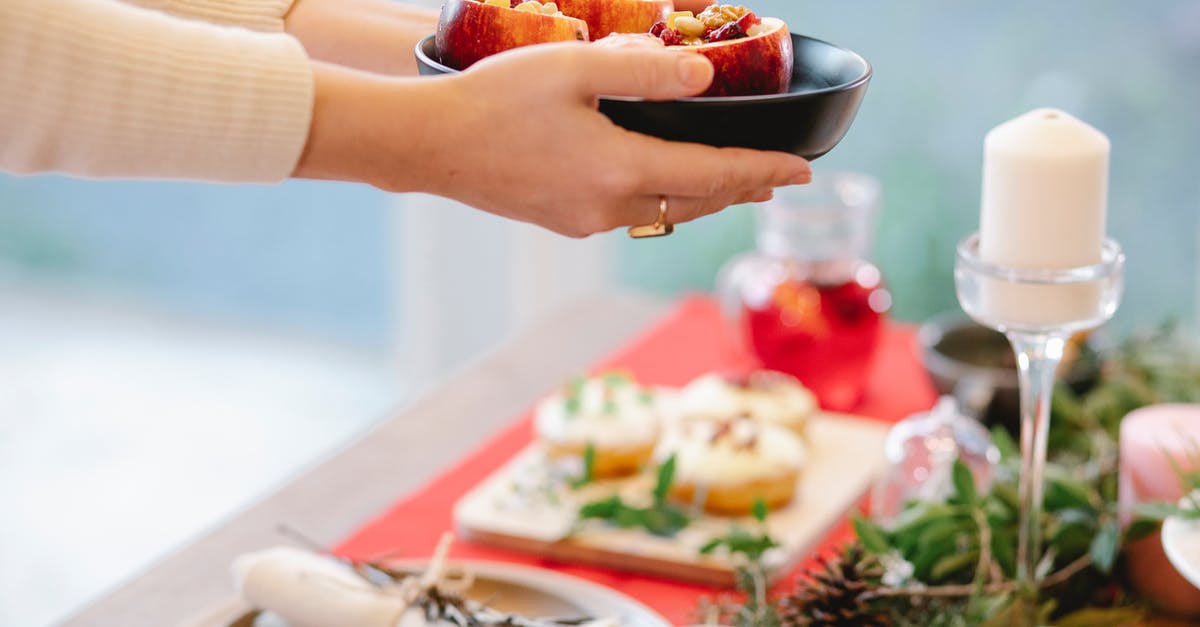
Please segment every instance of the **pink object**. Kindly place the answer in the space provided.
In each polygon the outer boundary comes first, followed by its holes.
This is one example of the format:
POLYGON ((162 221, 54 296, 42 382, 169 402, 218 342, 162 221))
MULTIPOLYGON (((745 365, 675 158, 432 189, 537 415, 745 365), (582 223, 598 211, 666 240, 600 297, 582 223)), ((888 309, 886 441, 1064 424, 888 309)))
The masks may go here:
MULTIPOLYGON (((1119 500, 1124 523, 1129 523, 1131 507, 1139 503, 1162 501, 1177 502, 1183 495, 1182 484, 1169 459, 1174 459, 1179 468, 1197 470, 1194 457, 1200 450, 1200 405, 1165 404, 1146 407, 1132 412, 1123 419, 1120 432, 1119 500)), ((1156 534, 1127 546, 1126 551, 1130 578, 1141 593, 1172 613, 1195 617, 1200 615, 1200 591, 1189 583, 1171 566, 1162 548, 1160 534, 1156 534)))

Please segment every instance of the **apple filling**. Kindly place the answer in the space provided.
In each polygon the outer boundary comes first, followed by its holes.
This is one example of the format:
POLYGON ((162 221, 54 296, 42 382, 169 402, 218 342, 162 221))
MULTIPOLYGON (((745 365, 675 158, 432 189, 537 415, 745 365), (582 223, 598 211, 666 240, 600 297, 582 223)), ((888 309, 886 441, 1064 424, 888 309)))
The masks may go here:
POLYGON ((762 30, 762 20, 752 11, 743 6, 723 5, 712 5, 697 15, 689 11, 682 11, 671 13, 666 20, 657 23, 650 29, 650 34, 663 40, 666 45, 688 45, 693 46, 755 36, 762 30))
POLYGON ((561 16, 563 15, 555 2, 547 2, 543 3, 536 0, 482 0, 483 3, 489 5, 509 8, 520 11, 553 16, 561 16))

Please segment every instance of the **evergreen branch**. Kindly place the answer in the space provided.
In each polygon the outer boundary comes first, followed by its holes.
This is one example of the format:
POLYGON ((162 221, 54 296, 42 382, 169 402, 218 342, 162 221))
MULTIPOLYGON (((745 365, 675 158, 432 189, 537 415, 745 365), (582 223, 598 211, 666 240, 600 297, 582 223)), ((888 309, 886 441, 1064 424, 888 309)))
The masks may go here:
MULTIPOLYGON (((1011 581, 994 582, 980 587, 976 583, 957 585, 886 587, 882 587, 863 593, 869 598, 914 597, 969 597, 978 593, 989 595, 1011 593, 1017 591, 1017 582, 1011 581)), ((1038 588, 1044 590, 1061 584, 1093 564, 1090 557, 1085 554, 1061 569, 1050 574, 1039 583, 1038 588)))

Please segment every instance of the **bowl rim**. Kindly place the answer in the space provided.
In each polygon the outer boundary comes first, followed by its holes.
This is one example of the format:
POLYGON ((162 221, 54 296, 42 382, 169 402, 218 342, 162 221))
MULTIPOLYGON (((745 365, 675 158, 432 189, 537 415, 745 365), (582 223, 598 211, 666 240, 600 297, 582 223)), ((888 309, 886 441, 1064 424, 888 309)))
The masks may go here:
POLYGON ((926 370, 933 374, 944 376, 960 381, 971 377, 983 379, 1005 389, 1016 389, 1018 382, 1017 370, 994 366, 987 366, 958 359, 938 350, 937 346, 948 333, 955 330, 974 326, 986 329, 973 321, 963 313, 951 310, 934 315, 919 326, 916 335, 916 340, 921 350, 921 360, 926 370))
MULTIPOLYGON (((824 40, 796 33, 788 33, 793 40, 802 39, 824 45, 848 54, 862 63, 864 71, 853 79, 849 81, 820 89, 796 92, 739 96, 687 97, 669 100, 650 100, 639 97, 617 96, 601 96, 601 100, 618 102, 641 103, 656 103, 728 104, 770 101, 775 102, 806 98, 817 95, 854 90, 869 82, 873 75, 873 66, 860 53, 824 40)), ((415 46, 415 53, 419 61, 433 68, 448 74, 456 74, 462 72, 444 64, 425 53, 424 47, 435 39, 437 33, 432 33, 420 39, 415 46)))

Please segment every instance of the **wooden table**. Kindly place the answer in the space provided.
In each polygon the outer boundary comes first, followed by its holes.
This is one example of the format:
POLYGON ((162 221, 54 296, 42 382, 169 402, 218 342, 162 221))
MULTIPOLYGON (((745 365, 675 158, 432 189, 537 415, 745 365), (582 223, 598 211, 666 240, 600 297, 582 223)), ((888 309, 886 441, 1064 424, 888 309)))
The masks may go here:
POLYGON ((580 301, 528 329, 451 377, 409 407, 276 492, 165 559, 68 619, 63 625, 120 627, 180 625, 227 601, 233 595, 228 566, 236 555, 285 542, 275 529, 283 522, 324 543, 334 544, 404 494, 428 481, 434 474, 472 450, 539 397, 621 345, 669 309, 667 302, 629 295, 607 294, 580 301))

